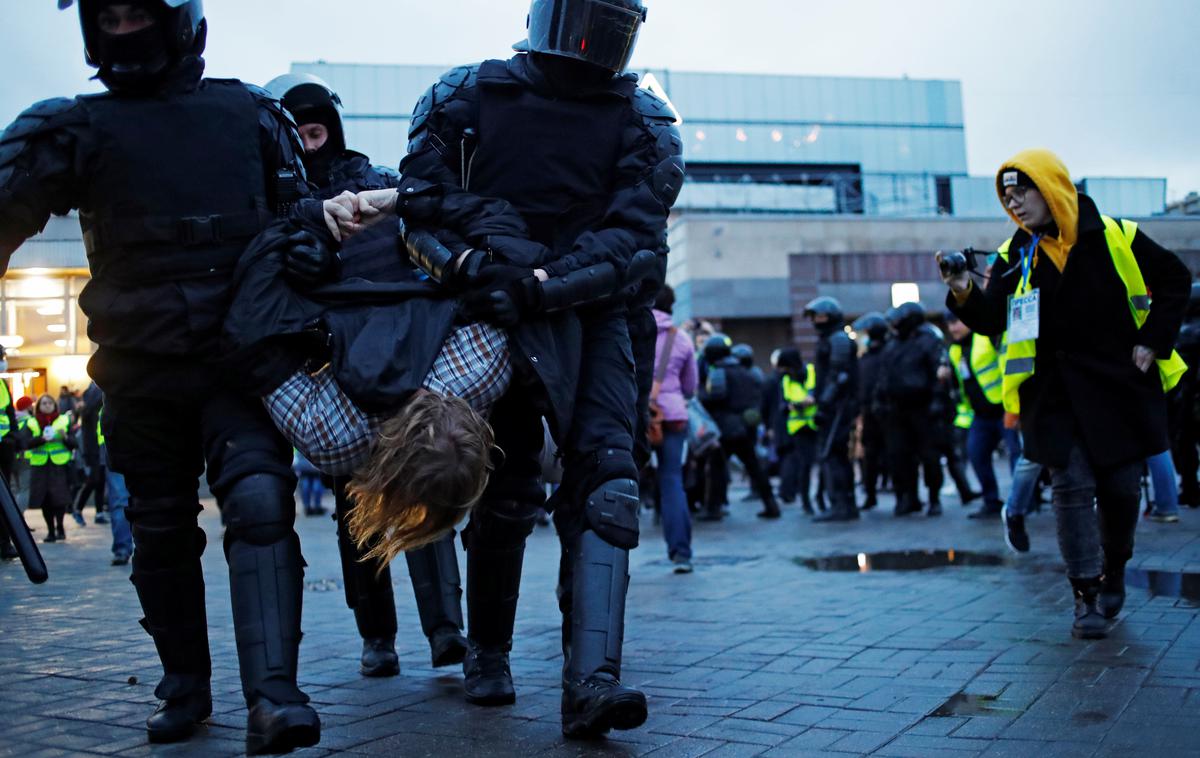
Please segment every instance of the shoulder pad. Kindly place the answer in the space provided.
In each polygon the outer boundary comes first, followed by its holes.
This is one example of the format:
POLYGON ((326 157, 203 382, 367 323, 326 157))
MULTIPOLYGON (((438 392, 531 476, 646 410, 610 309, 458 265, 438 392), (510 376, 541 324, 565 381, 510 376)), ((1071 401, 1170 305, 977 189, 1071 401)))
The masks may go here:
POLYGON ((34 135, 67 125, 88 123, 85 109, 77 99, 65 98, 55 98, 38 102, 20 114, 17 118, 0 136, 0 145, 17 141, 24 141, 34 135))
POLYGON ((478 79, 480 63, 452 69, 443 74, 438 81, 424 93, 415 106, 412 117, 409 134, 411 138, 424 126, 431 113, 463 90, 474 87, 478 79))
POLYGON ((639 87, 633 92, 632 103, 633 110, 645 119, 664 120, 674 123, 678 120, 678 115, 667 102, 645 88, 639 87))
POLYGON ((274 102, 279 103, 278 99, 272 95, 269 91, 264 88, 238 80, 208 80, 211 81, 219 81, 229 83, 237 83, 242 85, 256 100, 261 101, 274 102))

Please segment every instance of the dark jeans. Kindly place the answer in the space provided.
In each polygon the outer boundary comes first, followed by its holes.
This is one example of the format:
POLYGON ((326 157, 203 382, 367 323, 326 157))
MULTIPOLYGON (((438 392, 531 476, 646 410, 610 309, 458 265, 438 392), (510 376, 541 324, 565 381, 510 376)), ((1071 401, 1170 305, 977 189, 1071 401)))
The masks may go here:
POLYGON ((1069 578, 1092 578, 1102 575, 1105 558, 1123 563, 1132 556, 1136 526, 1139 514, 1140 484, 1143 461, 1101 468, 1092 466, 1080 444, 1076 443, 1070 453, 1066 468, 1050 468, 1059 544, 1069 578))
POLYGON ((1010 472, 1015 470, 1016 462, 1021 454, 1021 443, 1019 433, 1014 429, 1005 429, 1002 417, 993 419, 976 416, 968 432, 967 453, 974 471, 981 485, 984 504, 989 507, 1000 508, 1002 503, 992 461, 994 452, 1003 440, 1009 457, 1010 472))
POLYGON ((663 443, 657 450, 658 476, 663 533, 670 558, 690 559, 692 555, 691 542, 692 523, 683 486, 683 469, 682 456, 687 437, 687 430, 673 431, 664 428, 663 443))
POLYGON ((811 429, 803 429, 790 436, 781 452, 779 496, 786 502, 794 501, 798 494, 803 505, 811 506, 811 488, 812 471, 816 462, 817 450, 817 432, 811 429))
POLYGON ((731 438, 722 437, 721 442, 726 458, 736 456, 743 466, 750 481, 753 490, 762 494, 766 497, 770 495, 772 491, 770 483, 758 459, 753 435, 746 435, 741 437, 731 438))

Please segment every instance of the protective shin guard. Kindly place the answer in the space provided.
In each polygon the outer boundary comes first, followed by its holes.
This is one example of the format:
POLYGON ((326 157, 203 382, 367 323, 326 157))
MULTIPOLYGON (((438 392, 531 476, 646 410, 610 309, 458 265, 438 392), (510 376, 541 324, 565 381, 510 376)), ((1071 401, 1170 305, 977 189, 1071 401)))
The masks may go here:
POLYGON ((298 537, 293 533, 274 543, 263 545, 234 540, 227 543, 234 625, 244 693, 250 712, 247 733, 247 752, 251 754, 287 752, 294 748, 314 745, 319 741, 320 727, 317 714, 306 705, 308 697, 298 689, 296 679, 301 627, 303 564, 298 537))
POLYGON ((431 658, 434 668, 461 662, 466 654, 466 640, 462 635, 463 625, 461 579, 454 544, 454 534, 451 533, 441 540, 415 551, 407 553, 406 557, 422 628, 431 645, 431 658))
POLYGON ((506 547, 483 547, 473 544, 468 551, 467 602, 470 646, 464 662, 464 690, 467 701, 476 705, 491 706, 515 703, 515 694, 508 657, 512 644, 524 551, 523 543, 506 547))
POLYGON ((624 628, 625 599, 628 586, 628 551, 606 542, 590 528, 577 537, 572 554, 570 618, 564 620, 564 688, 562 700, 563 733, 568 737, 593 738, 601 736, 611 729, 633 729, 644 723, 647 717, 646 698, 640 691, 621 685, 620 676, 624 628))
POLYGON ((166 701, 177 700, 208 689, 211 672, 205 603, 205 590, 200 558, 206 543, 204 531, 195 526, 151 526, 139 522, 133 529, 138 548, 133 555, 131 578, 143 610, 144 618, 139 622, 153 639, 165 673, 155 691, 156 697, 166 701))

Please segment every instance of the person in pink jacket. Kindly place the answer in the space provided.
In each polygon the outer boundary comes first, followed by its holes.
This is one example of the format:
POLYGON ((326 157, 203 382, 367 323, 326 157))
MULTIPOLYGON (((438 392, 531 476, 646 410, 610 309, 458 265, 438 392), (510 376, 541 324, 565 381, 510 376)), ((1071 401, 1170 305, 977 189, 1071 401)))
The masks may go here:
POLYGON ((663 441, 656 449, 663 532, 675 573, 688 573, 692 572, 691 520, 683 484, 683 458, 688 426, 688 400, 697 392, 698 372, 694 349, 686 333, 673 326, 672 313, 675 297, 672 289, 666 285, 657 297, 654 307, 658 330, 655 367, 655 388, 651 400, 662 420, 663 441))

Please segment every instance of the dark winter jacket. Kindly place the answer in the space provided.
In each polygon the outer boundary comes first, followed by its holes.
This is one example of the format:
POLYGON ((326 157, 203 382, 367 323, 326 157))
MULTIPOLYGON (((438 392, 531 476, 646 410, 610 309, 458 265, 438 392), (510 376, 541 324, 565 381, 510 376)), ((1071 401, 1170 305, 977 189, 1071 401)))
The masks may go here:
MULTIPOLYGON (((1031 283, 1040 290, 1040 328, 1034 374, 1020 388, 1021 420, 1027 458, 1046 465, 1063 467, 1075 439, 1082 442, 1093 465, 1106 466, 1144 459, 1167 449, 1167 405, 1157 370, 1142 374, 1131 360, 1136 345, 1148 346, 1165 359, 1173 348, 1189 294, 1190 274, 1182 262, 1139 230, 1131 246, 1154 303, 1145 325, 1138 331, 1131 313, 1126 290, 1112 263, 1101 215, 1090 197, 1078 195, 1078 235, 1062 273, 1045 257, 1034 267, 1031 283)), ((974 287, 961 305, 951 293, 946 304, 973 330, 992 337, 1006 330, 1007 299, 1015 292, 1020 275, 1020 255, 1011 254, 1008 261, 997 259, 986 291, 974 287)), ((1014 236, 1010 249, 1015 253, 1031 240, 1023 229, 1014 236)))

